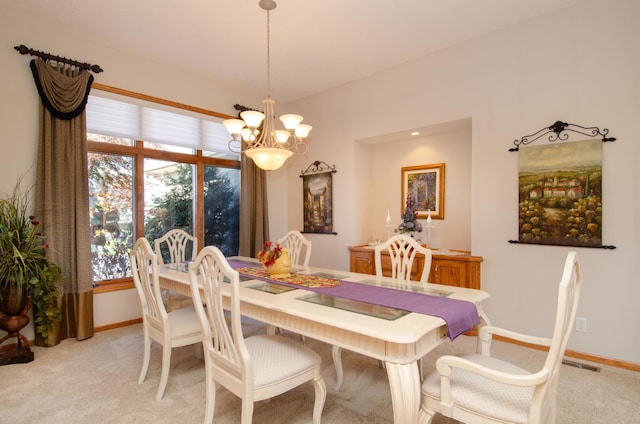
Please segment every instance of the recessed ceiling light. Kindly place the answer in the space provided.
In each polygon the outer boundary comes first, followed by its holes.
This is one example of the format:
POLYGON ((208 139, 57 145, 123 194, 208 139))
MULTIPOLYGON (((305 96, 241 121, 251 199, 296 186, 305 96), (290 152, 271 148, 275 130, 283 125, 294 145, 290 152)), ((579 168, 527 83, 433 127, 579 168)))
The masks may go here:
POLYGON ((412 136, 416 136, 420 134, 419 132, 415 131, 411 133, 412 136))

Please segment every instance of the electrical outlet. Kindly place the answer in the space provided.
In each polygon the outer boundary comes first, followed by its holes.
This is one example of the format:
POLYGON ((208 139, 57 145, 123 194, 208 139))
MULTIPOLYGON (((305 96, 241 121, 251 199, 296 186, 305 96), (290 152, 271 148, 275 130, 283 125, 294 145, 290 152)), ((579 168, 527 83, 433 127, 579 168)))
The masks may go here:
POLYGON ((575 330, 576 332, 587 333, 587 319, 582 317, 576 317, 575 322, 575 330))

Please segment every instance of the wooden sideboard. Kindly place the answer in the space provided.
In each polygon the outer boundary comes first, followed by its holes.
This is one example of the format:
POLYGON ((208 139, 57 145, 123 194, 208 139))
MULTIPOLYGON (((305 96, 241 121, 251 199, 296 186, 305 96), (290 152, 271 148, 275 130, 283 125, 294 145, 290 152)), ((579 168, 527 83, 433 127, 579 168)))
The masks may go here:
MULTIPOLYGON (((473 256, 467 251, 452 250, 455 254, 443 254, 433 253, 431 268, 428 281, 432 283, 479 289, 481 288, 481 263, 484 259, 479 256, 473 256)), ((373 247, 365 245, 347 247, 350 253, 350 271, 375 275, 375 253, 373 247)), ((424 266, 424 255, 418 253, 412 267, 412 280, 419 280, 424 266)), ((383 275, 391 276, 391 263, 388 252, 382 252, 382 263, 383 275)), ((436 248, 431 252, 439 252, 436 248)))

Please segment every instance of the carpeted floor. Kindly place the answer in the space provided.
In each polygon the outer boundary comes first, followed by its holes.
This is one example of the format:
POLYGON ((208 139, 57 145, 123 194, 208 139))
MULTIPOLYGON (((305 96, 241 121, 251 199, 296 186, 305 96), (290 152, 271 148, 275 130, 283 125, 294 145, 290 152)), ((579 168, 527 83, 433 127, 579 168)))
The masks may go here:
MULTIPOLYGON (((137 383, 142 353, 142 329, 140 324, 98 333, 91 339, 85 341, 65 340, 54 348, 33 348, 35 359, 32 363, 0 366, 0 423, 25 424, 128 423, 199 423, 203 421, 205 397, 203 361, 195 358, 193 346, 173 349, 170 375, 164 398, 159 403, 154 400, 160 373, 160 346, 154 345, 147 379, 141 386, 137 383)), ((605 366, 598 372, 562 365, 558 398, 557 424, 640 423, 640 374, 605 366)), ((393 416, 386 372, 375 360, 344 350, 345 383, 339 392, 334 390, 335 374, 329 345, 307 338, 305 342, 323 356, 323 373, 328 389, 322 420, 328 424, 385 424, 392 423, 393 416)), ((255 403, 254 423, 284 424, 301 424, 311 422, 314 392, 310 383, 266 402, 255 403)), ((239 423, 240 400, 221 387, 217 389, 215 424, 239 423)), ((542 352, 497 342, 492 346, 497 355, 503 357, 514 354, 521 366, 533 369, 544 359, 542 352)), ((425 369, 430 370, 439 355, 474 350, 476 339, 462 336, 453 343, 446 342, 425 359, 425 369)), ((260 323, 246 322, 246 335, 265 330, 260 323)), ((450 424, 456 421, 437 416, 433 424, 450 424)))

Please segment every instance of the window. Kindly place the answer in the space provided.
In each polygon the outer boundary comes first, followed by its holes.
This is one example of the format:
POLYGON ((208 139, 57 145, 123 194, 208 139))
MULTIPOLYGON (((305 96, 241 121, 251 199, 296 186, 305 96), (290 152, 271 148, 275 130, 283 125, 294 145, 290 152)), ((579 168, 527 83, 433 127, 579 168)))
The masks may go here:
POLYGON ((88 160, 89 164, 89 179, 91 246, 93 282, 109 280, 130 276, 129 260, 128 254, 132 247, 134 206, 133 197, 133 160, 131 156, 116 154, 96 153, 90 152, 88 160))
POLYGON ((204 170, 204 245, 214 245, 219 247, 225 256, 237 255, 239 246, 240 193, 240 170, 205 165, 204 170))
POLYGON ((156 110, 148 104, 120 99, 116 100, 90 95, 87 112, 91 245, 94 286, 130 281, 131 273, 128 255, 136 239, 145 236, 153 246, 153 240, 174 228, 180 228, 198 237, 200 246, 216 245, 228 256, 237 255, 239 242, 240 187, 240 164, 238 155, 229 151, 226 145, 229 137, 221 123, 221 119, 203 118, 193 114, 156 110))

